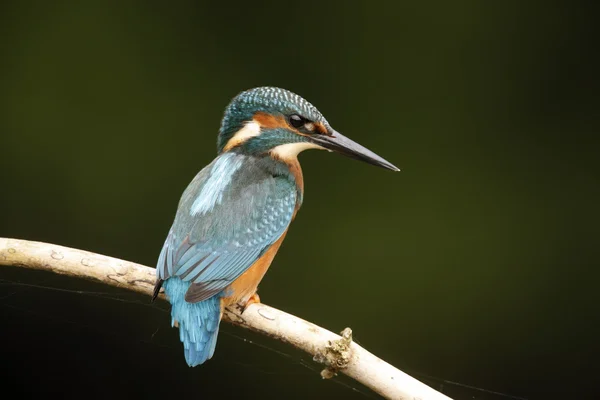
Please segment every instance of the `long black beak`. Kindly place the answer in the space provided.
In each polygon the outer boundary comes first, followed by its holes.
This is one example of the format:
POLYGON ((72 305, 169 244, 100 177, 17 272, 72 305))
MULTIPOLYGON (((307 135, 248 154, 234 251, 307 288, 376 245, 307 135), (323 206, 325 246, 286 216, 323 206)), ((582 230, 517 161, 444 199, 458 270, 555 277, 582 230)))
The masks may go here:
POLYGON ((312 135, 311 140, 315 143, 325 148, 355 159, 363 161, 373 165, 388 169, 394 171, 400 171, 400 169, 376 154, 359 144, 344 136, 331 128, 330 135, 319 134, 321 135, 312 135))

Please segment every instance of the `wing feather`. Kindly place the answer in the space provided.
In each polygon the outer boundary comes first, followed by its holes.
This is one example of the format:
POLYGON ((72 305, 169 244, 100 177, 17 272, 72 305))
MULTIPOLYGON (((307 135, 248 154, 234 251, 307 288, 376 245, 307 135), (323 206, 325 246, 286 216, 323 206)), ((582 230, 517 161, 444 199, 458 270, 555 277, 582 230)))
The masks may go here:
POLYGON ((256 165, 246 156, 225 153, 200 172, 190 184, 182 196, 175 220, 159 257, 157 271, 158 278, 163 280, 175 276, 192 284, 186 295, 186 301, 195 302, 207 299, 219 293, 257 261, 264 252, 283 235, 292 219, 296 200, 296 184, 285 176, 275 176, 256 165))

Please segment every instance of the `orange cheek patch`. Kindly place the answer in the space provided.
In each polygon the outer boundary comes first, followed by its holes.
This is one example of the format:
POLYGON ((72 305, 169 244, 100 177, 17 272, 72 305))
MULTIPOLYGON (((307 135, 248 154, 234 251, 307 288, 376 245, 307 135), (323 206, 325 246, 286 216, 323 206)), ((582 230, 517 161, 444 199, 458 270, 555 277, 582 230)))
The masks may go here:
POLYGON ((290 129, 284 117, 282 116, 275 116, 262 112, 258 112, 254 114, 253 120, 257 122, 261 127, 265 129, 270 129, 281 128, 290 129))

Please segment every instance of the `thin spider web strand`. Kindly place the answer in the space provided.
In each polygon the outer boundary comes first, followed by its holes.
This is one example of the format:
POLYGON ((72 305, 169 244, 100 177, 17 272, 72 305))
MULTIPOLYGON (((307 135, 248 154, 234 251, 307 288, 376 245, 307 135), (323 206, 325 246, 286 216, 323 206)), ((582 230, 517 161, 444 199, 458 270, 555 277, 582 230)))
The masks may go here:
MULTIPOLYGON (((19 286, 27 288, 33 288, 87 296, 133 304, 151 308, 166 313, 170 311, 151 303, 145 303, 141 301, 124 299, 115 296, 115 292, 108 292, 75 290, 39 285, 7 280, 0 280, 0 286, 19 286)), ((405 369, 410 373, 439 383, 451 385, 498 396, 514 400, 529 400, 526 398, 491 390, 463 383, 452 381, 411 370, 405 369)), ((300 365, 314 372, 320 373, 320 369, 308 363, 300 357, 298 360, 291 355, 284 352, 239 336, 225 330, 221 330, 221 332, 238 340, 240 340, 274 353, 291 361, 292 363, 300 365)), ((2 306, 29 313, 45 318, 54 319, 76 325, 124 339, 122 336, 114 332, 97 328, 90 325, 70 320, 60 317, 46 315, 12 305, 4 304, 0 304, 2 306)), ((370 394, 363 392, 356 388, 338 379, 332 381, 366 397, 377 398, 370 394)), ((138 339, 140 342, 160 347, 173 349, 175 347, 158 344, 152 341, 154 337, 160 328, 160 326, 151 336, 150 340, 138 339)), ((4 296, 0 297, 0 301, 22 292, 16 291, 4 296)), ((246 365, 240 362, 234 362, 237 364, 248 367, 257 368, 257 366, 246 365)), ((118 294, 118 295, 129 296, 134 296, 139 294, 131 293, 118 294)), ((260 372, 273 375, 278 373, 261 370, 260 372)))
MULTIPOLYGON (((105 292, 95 292, 91 291, 75 290, 23 283, 4 280, 0 280, 0 285, 12 285, 54 291, 71 294, 76 294, 122 302, 149 307, 160 310, 165 313, 169 311, 137 300, 129 300, 113 297, 115 293, 105 292)), ((19 311, 29 313, 44 318, 68 323, 125 340, 123 336, 113 331, 98 328, 94 326, 71 320, 53 315, 42 314, 28 309, 7 304, 0 304, 0 306, 10 308, 19 311)), ((300 365, 316 373, 320 373, 320 370, 308 364, 303 360, 297 361, 291 355, 267 346, 223 330, 221 331, 227 335, 250 344, 272 352, 289 360, 294 364, 300 365)), ((333 382, 345 388, 369 398, 377 398, 356 388, 336 378, 333 382)), ((174 349, 174 347, 165 345, 158 344, 152 341, 159 328, 151 335, 150 340, 140 339, 137 340, 143 343, 165 348, 174 349)), ((262 369, 258 368, 259 372, 271 375, 281 375, 287 373, 275 372, 269 372, 262 369)), ((257 369, 258 367, 247 364, 247 368, 257 369)), ((243 367, 244 363, 235 362, 243 367)), ((291 375, 299 373, 288 373, 291 375)), ((10 295, 17 293, 16 291, 10 295)))
MULTIPOLYGON (((308 362, 302 358, 297 359, 293 356, 289 354, 260 343, 257 343, 249 339, 244 338, 227 331, 221 331, 227 335, 274 353, 278 355, 287 359, 294 364, 296 364, 308 369, 309 370, 314 373, 320 374, 322 368, 308 362)), ((352 386, 345 382, 339 379, 329 379, 333 382, 362 395, 369 398, 379 398, 371 394, 364 392, 360 390, 356 387, 352 386)), ((307 375, 306 373, 301 375, 307 375)))

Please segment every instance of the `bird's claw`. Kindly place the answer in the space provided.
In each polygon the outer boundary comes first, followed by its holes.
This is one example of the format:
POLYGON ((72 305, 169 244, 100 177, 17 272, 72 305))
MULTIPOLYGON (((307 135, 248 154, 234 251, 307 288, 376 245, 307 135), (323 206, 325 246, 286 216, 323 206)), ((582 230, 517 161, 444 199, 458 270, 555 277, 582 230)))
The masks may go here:
POLYGON ((252 304, 256 304, 254 303, 260 304, 260 299, 259 295, 255 292, 252 296, 249 297, 245 304, 237 303, 237 308, 241 311, 239 312, 243 314, 246 309, 252 304))

